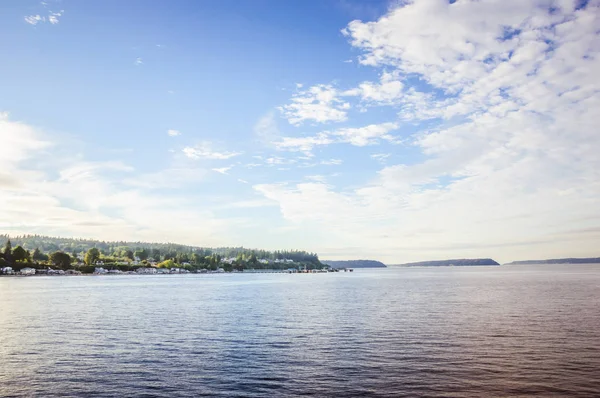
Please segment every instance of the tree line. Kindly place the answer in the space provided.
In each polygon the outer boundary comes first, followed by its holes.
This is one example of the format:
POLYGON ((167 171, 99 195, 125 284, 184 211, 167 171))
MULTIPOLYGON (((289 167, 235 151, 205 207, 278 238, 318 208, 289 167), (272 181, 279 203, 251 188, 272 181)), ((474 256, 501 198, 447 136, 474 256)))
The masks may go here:
POLYGON ((216 270, 223 267, 226 271, 250 269, 289 269, 290 264, 299 265, 311 269, 322 267, 317 254, 299 250, 268 251, 239 247, 207 248, 167 243, 125 242, 119 241, 109 242, 86 239, 59 238, 37 235, 9 236, 0 234, 0 242, 5 241, 3 250, 0 254, 0 268, 10 266, 17 270, 27 267, 47 266, 65 270, 75 268, 84 272, 92 272, 96 266, 102 266, 109 269, 134 270, 140 267, 154 266, 161 268, 183 268, 192 271, 202 269, 216 270))

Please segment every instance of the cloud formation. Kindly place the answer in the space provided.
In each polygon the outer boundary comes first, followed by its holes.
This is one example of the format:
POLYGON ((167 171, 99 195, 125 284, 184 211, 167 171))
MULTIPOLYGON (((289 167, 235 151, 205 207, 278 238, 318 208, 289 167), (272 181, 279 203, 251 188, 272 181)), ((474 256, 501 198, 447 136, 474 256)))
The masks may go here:
MULTIPOLYGON (((312 222, 347 243, 394 255, 406 250, 422 250, 420 256, 405 255, 404 259, 445 256, 457 247, 465 254, 506 256, 506 250, 513 250, 512 258, 525 250, 518 242, 532 242, 529 250, 549 257, 567 255, 575 250, 582 254, 595 255, 593 242, 600 238, 596 205, 600 194, 600 136, 597 132, 600 82, 592 71, 600 70, 600 1, 579 2, 507 1, 500 2, 421 0, 396 7, 375 22, 352 21, 343 31, 352 46, 361 53, 359 63, 382 70, 379 82, 363 82, 351 89, 330 91, 329 103, 341 103, 335 98, 356 97, 368 106, 396 107, 399 119, 416 123, 431 120, 437 122, 417 129, 405 142, 419 152, 422 160, 386 166, 368 184, 340 193, 324 183, 296 184, 260 184, 254 189, 280 204, 282 215, 292 222, 312 222), (350 236, 340 231, 354 231, 350 236)), ((284 147, 309 150, 319 143, 345 142, 361 146, 386 138, 387 130, 380 125, 375 129, 341 129, 316 137, 288 140, 284 147)), ((388 129, 400 126, 392 121, 388 129)), ((373 156, 380 161, 388 156, 373 156)))
POLYGON ((210 210, 198 208, 199 198, 187 195, 176 194, 177 190, 201 182, 206 172, 192 167, 172 167, 153 173, 141 173, 131 166, 118 160, 88 161, 79 154, 73 154, 71 145, 57 141, 44 131, 28 124, 11 119, 7 113, 0 113, 0 140, 9 149, 0 159, 0 206, 3 210, 0 214, 0 231, 12 234, 37 233, 64 236, 78 236, 109 240, 126 239, 157 241, 171 240, 184 243, 197 244, 199 240, 212 245, 224 244, 231 233, 230 227, 239 228, 245 226, 246 220, 232 218, 222 219, 215 217, 210 210), (169 231, 161 230, 160 225, 170 225, 169 231))
POLYGON ((317 85, 304 90, 298 91, 292 98, 290 104, 284 105, 279 108, 285 118, 293 125, 300 125, 307 121, 312 121, 320 123, 331 122, 339 122, 347 120, 347 114, 350 104, 339 99, 338 91, 331 85, 317 85))

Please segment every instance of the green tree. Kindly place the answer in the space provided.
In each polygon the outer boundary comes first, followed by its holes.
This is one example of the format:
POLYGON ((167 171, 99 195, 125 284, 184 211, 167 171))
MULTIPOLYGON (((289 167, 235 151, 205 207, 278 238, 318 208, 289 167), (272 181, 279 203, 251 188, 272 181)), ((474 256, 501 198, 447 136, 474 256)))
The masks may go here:
POLYGON ((258 260, 255 253, 253 252, 248 260, 248 263, 254 266, 257 264, 258 260))
POLYGON ((134 260, 134 255, 132 251, 130 250, 126 250, 124 256, 129 259, 132 260, 134 260))
POLYGON ((32 256, 33 260, 38 261, 44 261, 48 259, 48 257, 41 253, 41 252, 38 247, 34 251, 32 256))
POLYGON ((192 261, 196 266, 200 266, 204 264, 205 264, 205 258, 203 258, 200 254, 196 253, 193 253, 192 256, 192 261))
POLYGON ((9 256, 12 255, 12 245, 10 239, 8 239, 5 245, 4 252, 3 252, 5 256, 9 256))
POLYGON ((55 266, 62 269, 66 269, 70 268, 71 260, 71 258, 68 254, 61 251, 53 252, 50 256, 50 260, 54 266, 55 266))
POLYGON ((161 253, 160 249, 155 249, 157 248, 153 249, 152 249, 151 253, 151 257, 156 261, 160 261, 161 259, 161 253))
POLYGON ((166 260, 158 264, 157 265, 158 268, 175 268, 176 264, 175 263, 173 260, 169 259, 170 260, 166 260))
POLYGON ((100 253, 98 249, 96 248, 90 248, 85 255, 84 260, 85 264, 88 265, 92 265, 96 263, 100 258, 100 253))
POLYGON ((13 260, 18 261, 25 261, 29 259, 29 253, 19 245, 12 251, 13 260))
POLYGON ((143 250, 136 250, 134 254, 134 256, 139 258, 142 261, 147 260, 149 256, 149 254, 147 250, 145 249, 141 249, 143 250))

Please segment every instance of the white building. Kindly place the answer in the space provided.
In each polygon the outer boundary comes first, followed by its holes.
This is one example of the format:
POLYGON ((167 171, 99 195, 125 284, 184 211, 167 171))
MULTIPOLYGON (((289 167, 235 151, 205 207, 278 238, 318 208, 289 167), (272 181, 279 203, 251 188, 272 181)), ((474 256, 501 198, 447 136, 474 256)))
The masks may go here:
POLYGON ((34 275, 36 271, 34 268, 31 268, 28 267, 21 269, 20 274, 23 275, 34 275))
POLYGON ((1 268, 0 271, 4 274, 10 275, 14 274, 13 268, 11 267, 3 267, 5 268, 1 268))
POLYGON ((98 275, 106 274, 109 272, 105 269, 101 267, 96 267, 94 271, 94 274, 100 274, 98 275))

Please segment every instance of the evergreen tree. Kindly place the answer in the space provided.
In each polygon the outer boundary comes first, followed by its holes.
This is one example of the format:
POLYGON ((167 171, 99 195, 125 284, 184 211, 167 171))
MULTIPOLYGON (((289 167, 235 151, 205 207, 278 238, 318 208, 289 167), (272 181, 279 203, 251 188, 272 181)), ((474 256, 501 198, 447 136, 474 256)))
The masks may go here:
POLYGON ((29 259, 29 253, 19 245, 14 249, 12 254, 15 261, 24 261, 29 259))
POLYGON ((4 252, 5 256, 10 256, 12 253, 12 245, 10 239, 8 239, 5 245, 4 252))

